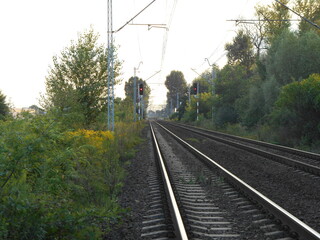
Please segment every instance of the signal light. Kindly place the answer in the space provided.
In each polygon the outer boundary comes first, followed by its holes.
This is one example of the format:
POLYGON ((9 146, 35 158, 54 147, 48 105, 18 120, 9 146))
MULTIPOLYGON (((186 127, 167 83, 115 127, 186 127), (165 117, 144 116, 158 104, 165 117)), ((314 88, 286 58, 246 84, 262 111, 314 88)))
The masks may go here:
POLYGON ((192 91, 194 95, 197 95, 197 83, 194 83, 193 86, 192 91))
POLYGON ((143 84, 139 84, 139 94, 142 95, 143 95, 143 84))

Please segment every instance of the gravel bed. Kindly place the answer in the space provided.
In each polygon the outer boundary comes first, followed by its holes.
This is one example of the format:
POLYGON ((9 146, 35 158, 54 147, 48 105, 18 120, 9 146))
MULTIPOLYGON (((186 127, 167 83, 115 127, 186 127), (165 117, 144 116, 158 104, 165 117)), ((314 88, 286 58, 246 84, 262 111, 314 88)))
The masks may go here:
POLYGON ((173 131, 179 136, 206 154, 214 160, 233 173, 238 176, 247 183, 259 191, 317 231, 320 232, 320 178, 307 174, 300 173, 291 168, 248 152, 229 146, 225 145, 184 130, 170 126, 165 126, 169 129, 173 131))
POLYGON ((149 127, 144 127, 142 134, 143 142, 138 146, 136 155, 133 159, 129 160, 129 164, 125 168, 127 173, 121 193, 118 199, 119 204, 124 208, 130 210, 123 214, 122 224, 119 224, 112 226, 112 231, 107 234, 104 238, 106 240, 134 240, 141 239, 141 231, 143 216, 148 205, 147 198, 149 190, 148 184, 146 180, 148 176, 148 168, 156 163, 153 154, 152 144, 150 140, 150 132, 149 127))

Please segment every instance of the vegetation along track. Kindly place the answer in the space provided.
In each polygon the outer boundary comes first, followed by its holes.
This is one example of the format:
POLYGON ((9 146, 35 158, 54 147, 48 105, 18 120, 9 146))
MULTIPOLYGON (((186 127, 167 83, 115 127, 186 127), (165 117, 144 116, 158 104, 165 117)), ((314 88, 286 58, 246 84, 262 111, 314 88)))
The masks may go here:
MULTIPOLYGON (((286 239, 291 239, 295 238, 304 239, 320 239, 319 234, 256 191, 208 157, 196 150, 190 148, 189 144, 175 136, 162 128, 155 126, 156 138, 158 143, 154 144, 159 146, 164 163, 159 165, 166 166, 176 200, 187 238, 176 237, 179 239, 286 239), (181 145, 177 143, 176 139, 186 147, 189 151, 185 150, 181 145), (201 162, 200 158, 207 163, 201 162)), ((174 223, 174 230, 177 231, 177 225, 174 223)), ((172 216, 172 207, 170 212, 172 216)))
POLYGON ((236 136, 219 132, 203 129, 182 124, 178 124, 168 123, 174 126, 179 127, 184 129, 212 139, 248 151, 273 160, 287 165, 295 168, 315 175, 320 176, 320 155, 313 153, 299 150, 283 146, 268 143, 236 136))

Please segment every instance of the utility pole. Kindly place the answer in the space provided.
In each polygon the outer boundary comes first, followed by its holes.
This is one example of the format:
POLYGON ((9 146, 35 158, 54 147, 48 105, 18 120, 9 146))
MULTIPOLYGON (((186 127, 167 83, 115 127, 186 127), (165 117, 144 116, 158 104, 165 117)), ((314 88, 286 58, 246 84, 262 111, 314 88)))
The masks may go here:
POLYGON ((177 92, 176 96, 177 94, 176 98, 177 96, 177 99, 176 102, 177 100, 176 104, 177 108, 176 106, 178 112, 179 104, 179 92, 177 92))
POLYGON ((134 118, 134 122, 136 122, 136 110, 137 96, 136 98, 137 90, 138 90, 137 87, 136 83, 137 79, 137 76, 136 75, 138 70, 140 66, 140 65, 144 62, 140 61, 138 67, 136 67, 138 68, 134 67, 134 77, 133 81, 134 79, 133 88, 133 104, 134 108, 133 112, 134 118))
POLYGON ((138 99, 138 119, 140 122, 141 118, 141 106, 140 103, 141 105, 140 101, 141 97, 139 94, 138 99))
MULTIPOLYGON (((210 64, 209 59, 207 58, 204 59, 208 62, 209 65, 212 69, 211 84, 212 82, 212 97, 213 97, 215 93, 214 84, 214 80, 216 76, 214 68, 213 69, 214 64, 210 64)), ((212 106, 212 125, 214 121, 214 114, 213 112, 214 108, 213 103, 212 106)))
POLYGON ((113 50, 114 52, 113 45, 113 26, 112 5, 112 0, 108 0, 107 4, 108 14, 107 12, 108 17, 107 20, 108 30, 107 28, 108 34, 108 49, 107 70, 107 94, 108 114, 108 129, 112 131, 114 131, 114 55, 113 50))
POLYGON ((196 95, 197 99, 197 122, 199 119, 199 81, 197 84, 197 97, 196 95))
POLYGON ((107 3, 107 21, 108 45, 108 49, 107 70, 108 79, 107 84, 107 95, 108 117, 108 123, 107 125, 109 130, 114 131, 114 82, 115 84, 114 77, 114 51, 113 34, 118 32, 124 28, 124 27, 130 23, 139 15, 157 0, 153 0, 144 8, 133 17, 116 31, 113 30, 113 21, 112 4, 112 0, 108 0, 107 3))
POLYGON ((136 101, 137 103, 136 99, 136 96, 137 92, 136 94, 137 89, 136 82, 136 70, 137 70, 134 66, 134 76, 133 91, 133 105, 134 107, 133 112, 134 118, 134 122, 136 122, 136 101))
POLYGON ((141 109, 142 107, 141 116, 142 121, 144 118, 144 99, 142 94, 141 99, 141 104, 142 106, 141 109))

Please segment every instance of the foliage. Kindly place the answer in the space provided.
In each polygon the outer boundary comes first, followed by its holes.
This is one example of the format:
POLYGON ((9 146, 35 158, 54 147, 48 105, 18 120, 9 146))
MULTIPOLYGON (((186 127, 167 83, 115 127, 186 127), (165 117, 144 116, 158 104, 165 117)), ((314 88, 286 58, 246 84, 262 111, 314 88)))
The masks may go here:
MULTIPOLYGON (((192 83, 200 83, 200 94, 198 99, 191 97, 190 103, 185 99, 184 108, 173 116, 180 120, 200 126, 204 126, 223 131, 232 131, 260 139, 275 143, 314 149, 319 148, 320 141, 319 136, 319 115, 317 105, 318 95, 318 77, 320 73, 320 41, 319 30, 305 21, 299 22, 299 31, 291 31, 290 26, 290 21, 285 21, 291 18, 290 10, 275 2, 267 6, 256 6, 256 18, 266 20, 250 24, 240 23, 240 28, 232 42, 225 45, 227 51, 228 63, 221 69, 215 68, 216 78, 211 77, 207 70, 194 79, 192 83), (196 106, 197 100, 199 104, 199 114, 197 119, 196 106), (211 97, 206 99, 204 95, 211 93, 211 97), (278 20, 280 21, 268 21, 268 19, 278 20), (252 50, 254 45, 256 51, 252 50), (211 83, 209 79, 214 79, 211 83)), ((290 4, 295 10, 315 23, 319 23, 319 0, 296 0, 290 4)), ((289 0, 283 0, 284 5, 289 5, 289 0)))
POLYGON ((204 72, 199 76, 192 81, 192 85, 195 84, 199 83, 199 90, 198 88, 199 93, 201 93, 212 92, 214 89, 214 79, 216 78, 216 74, 219 70, 217 66, 215 65, 214 65, 211 70, 211 72, 207 71, 204 72))
POLYGON ((213 98, 211 93, 201 93, 201 94, 194 96, 191 97, 191 104, 188 103, 186 107, 185 113, 183 119, 183 121, 189 122, 191 121, 195 121, 197 117, 197 103, 198 101, 199 111, 199 117, 206 119, 211 119, 212 116, 213 98))
POLYGON ((309 32, 305 33, 300 36, 294 33, 290 32, 283 32, 274 42, 268 52, 267 69, 267 73, 269 77, 274 76, 281 86, 291 83, 291 82, 303 79, 307 77, 313 73, 320 73, 320 36, 313 32, 309 32))
POLYGON ((33 116, 25 112, 22 118, 4 122, 0 122, 0 179, 0 239, 101 239, 102 232, 107 230, 108 222, 117 220, 121 210, 116 202, 116 197, 121 188, 124 175, 121 159, 128 157, 134 145, 139 142, 138 133, 141 128, 140 124, 130 125, 122 123, 120 132, 97 131, 81 129, 73 131, 64 131, 64 124, 54 119, 49 115, 41 116, 33 116))
POLYGON ((186 81, 182 72, 180 71, 171 71, 169 75, 166 78, 165 84, 168 90, 167 97, 167 102, 168 104, 172 104, 171 108, 178 108, 178 104, 176 100, 178 95, 179 99, 180 98, 186 94, 187 90, 187 86, 186 81))
POLYGON ((230 105, 234 105, 237 99, 245 93, 247 89, 249 82, 247 76, 245 67, 238 65, 235 66, 231 65, 226 65, 222 70, 218 72, 217 78, 215 84, 215 92, 219 97, 221 105, 222 104, 230 105))
MULTIPOLYGON (((296 0, 295 6, 294 9, 296 11, 301 15, 308 19, 319 26, 320 24, 320 1, 318 0, 296 0)), ((299 24, 299 32, 302 33, 310 31, 314 31, 320 34, 320 31, 318 30, 308 22, 302 20, 299 24)))
POLYGON ((4 118, 9 115, 9 109, 10 111, 8 103, 6 103, 6 97, 0 90, 0 120, 6 119, 4 118))
MULTIPOLYGON (((77 42, 71 42, 71 45, 63 50, 60 57, 55 56, 53 59, 53 64, 46 79, 46 97, 42 103, 47 110, 54 109, 56 114, 68 123, 71 118, 73 123, 76 121, 76 127, 88 127, 96 121, 100 113, 105 111, 107 88, 107 59, 108 53, 103 45, 98 46, 98 35, 92 30, 79 35, 77 42)), ((120 63, 115 60, 115 78, 119 73, 120 63)))
MULTIPOLYGON (((133 103, 132 99, 126 98, 125 99, 115 98, 114 105, 115 103, 115 122, 131 122, 133 119, 133 103)), ((107 119, 107 115, 106 114, 103 118, 104 120, 107 119)))
POLYGON ((233 65, 237 64, 241 65, 245 67, 247 71, 247 73, 249 73, 252 65, 253 65, 254 61, 253 45, 249 36, 244 33, 245 32, 241 30, 236 34, 238 35, 234 38, 232 43, 227 43, 224 48, 228 51, 227 55, 229 64, 233 65))
MULTIPOLYGON (((139 84, 143 84, 143 102, 144 110, 143 108, 144 114, 145 117, 146 115, 146 109, 147 109, 149 105, 149 101, 151 90, 149 86, 146 82, 146 81, 140 78, 137 78, 136 81, 136 95, 137 109, 138 107, 139 97, 140 97, 138 89, 139 85, 139 84)), ((126 82, 125 83, 125 94, 126 98, 129 102, 130 99, 132 105, 133 105, 134 93, 133 88, 134 90, 134 77, 132 77, 126 82)), ((135 111, 138 112, 138 109, 135 111)))
MULTIPOLYGON (((290 25, 290 21, 284 21, 282 20, 287 20, 291 18, 289 10, 281 5, 281 4, 275 2, 270 5, 264 6, 260 5, 256 6, 256 12, 258 16, 262 16, 263 19, 270 19, 281 20, 279 21, 267 21, 265 22, 264 31, 266 41, 270 44, 272 41, 284 31, 289 29, 290 25)), ((288 5, 289 0, 282 0, 281 2, 286 5, 288 5)))
MULTIPOLYGON (((320 126, 319 122, 320 118, 320 74, 313 74, 308 78, 300 82, 294 82, 283 87, 275 106, 272 116, 274 127, 282 129, 282 131, 286 131, 286 135, 289 135, 294 138, 293 140, 302 142, 304 144, 308 144, 320 139, 320 126)), ((285 142, 292 144, 289 139, 285 142)))

